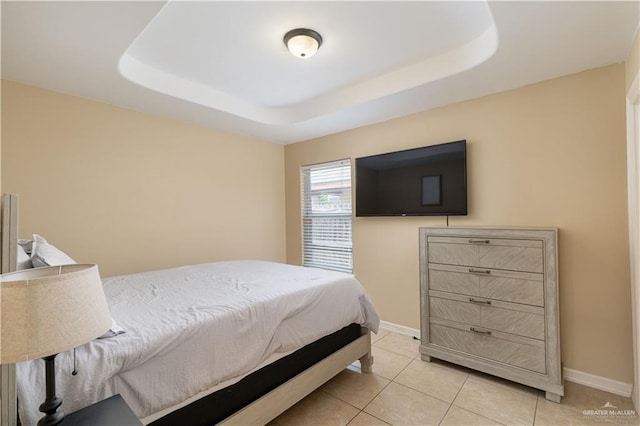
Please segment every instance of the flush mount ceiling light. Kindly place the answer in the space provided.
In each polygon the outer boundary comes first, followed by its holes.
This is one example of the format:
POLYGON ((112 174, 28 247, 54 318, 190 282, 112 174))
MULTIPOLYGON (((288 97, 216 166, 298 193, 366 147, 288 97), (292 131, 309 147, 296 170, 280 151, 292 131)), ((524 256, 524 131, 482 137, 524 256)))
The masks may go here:
POLYGON ((302 58, 308 58, 314 55, 322 44, 322 38, 320 34, 314 30, 301 28, 291 30, 285 34, 283 41, 292 55, 302 58))

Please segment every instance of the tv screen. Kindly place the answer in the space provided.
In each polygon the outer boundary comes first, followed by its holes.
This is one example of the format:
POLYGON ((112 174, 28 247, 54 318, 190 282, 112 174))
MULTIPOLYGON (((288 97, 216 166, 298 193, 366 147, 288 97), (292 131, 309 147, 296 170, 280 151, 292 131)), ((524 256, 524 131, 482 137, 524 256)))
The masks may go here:
POLYGON ((428 215, 467 215, 466 156, 466 140, 453 142, 359 158, 355 159, 356 189, 356 216, 405 216, 428 215))

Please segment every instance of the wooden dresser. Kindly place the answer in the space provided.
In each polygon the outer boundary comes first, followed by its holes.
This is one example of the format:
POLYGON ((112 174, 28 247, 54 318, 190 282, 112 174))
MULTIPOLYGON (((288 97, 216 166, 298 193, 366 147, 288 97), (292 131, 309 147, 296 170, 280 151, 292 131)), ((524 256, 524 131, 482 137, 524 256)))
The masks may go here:
POLYGON ((421 354, 424 362, 433 357, 462 365, 546 391, 546 398, 559 403, 564 394, 560 352, 557 257, 557 229, 485 228, 420 228, 421 312, 421 354))

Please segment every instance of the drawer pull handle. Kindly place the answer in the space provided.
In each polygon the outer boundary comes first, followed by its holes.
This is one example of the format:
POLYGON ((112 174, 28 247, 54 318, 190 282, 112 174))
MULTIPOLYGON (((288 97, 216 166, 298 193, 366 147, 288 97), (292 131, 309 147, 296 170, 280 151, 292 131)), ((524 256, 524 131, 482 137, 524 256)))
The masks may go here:
POLYGON ((491 274, 491 272, 490 270, 482 269, 469 268, 469 272, 472 273, 483 274, 487 274, 487 275, 491 274))
POLYGON ((470 331, 475 333, 487 335, 491 335, 492 334, 491 331, 485 330, 479 330, 473 327, 470 327, 470 331))
POLYGON ((469 298, 469 302, 481 304, 491 305, 491 301, 487 300, 480 300, 473 298, 469 298))
POLYGON ((490 244, 490 240, 488 239, 470 239, 467 241, 471 244, 490 244))

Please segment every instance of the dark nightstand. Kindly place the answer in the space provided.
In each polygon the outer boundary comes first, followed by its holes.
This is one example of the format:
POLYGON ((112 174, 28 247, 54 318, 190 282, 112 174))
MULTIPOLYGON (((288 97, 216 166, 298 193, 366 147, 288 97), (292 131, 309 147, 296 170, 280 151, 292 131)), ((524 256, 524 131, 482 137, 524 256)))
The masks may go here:
POLYGON ((142 424, 121 396, 118 394, 111 397, 79 410, 65 416, 62 425, 67 426, 73 425, 80 426, 142 426, 142 424))

